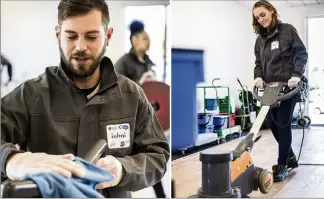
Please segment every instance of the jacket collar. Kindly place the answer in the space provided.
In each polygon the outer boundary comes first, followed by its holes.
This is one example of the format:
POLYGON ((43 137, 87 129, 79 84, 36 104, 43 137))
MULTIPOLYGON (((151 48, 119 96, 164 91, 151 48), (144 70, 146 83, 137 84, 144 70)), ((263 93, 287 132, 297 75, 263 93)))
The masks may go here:
POLYGON ((261 35, 264 39, 268 39, 279 33, 280 27, 282 22, 280 21, 278 21, 278 22, 274 28, 272 32, 265 32, 265 33, 261 35))
POLYGON ((109 88, 118 83, 118 80, 117 75, 114 69, 113 63, 111 61, 108 57, 104 57, 101 62, 100 67, 101 72, 100 76, 101 86, 100 90, 98 92, 105 90, 109 88))
MULTIPOLYGON (((104 56, 100 64, 100 82, 98 88, 93 91, 97 93, 90 93, 91 97, 97 98, 99 99, 101 104, 107 102, 106 98, 110 99, 117 96, 121 96, 121 91, 118 82, 118 78, 116 73, 112 62, 109 58, 104 56), (111 88, 111 92, 103 92, 105 91, 111 88), (96 97, 96 95, 99 95, 99 97, 96 97)), ((74 88, 75 86, 72 81, 69 77, 68 73, 66 73, 65 69, 64 71, 65 65, 61 58, 59 68, 60 72, 63 76, 74 88)))

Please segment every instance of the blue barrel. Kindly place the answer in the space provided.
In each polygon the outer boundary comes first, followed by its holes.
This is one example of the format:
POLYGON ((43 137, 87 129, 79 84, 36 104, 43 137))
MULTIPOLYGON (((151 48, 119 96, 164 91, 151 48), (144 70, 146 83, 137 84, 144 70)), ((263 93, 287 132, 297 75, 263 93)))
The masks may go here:
POLYGON ((171 130, 172 142, 172 150, 180 150, 189 148, 194 146, 198 135, 198 129, 196 101, 196 89, 197 83, 204 82, 203 61, 203 50, 197 50, 172 48, 172 65, 171 69, 172 77, 172 87, 171 98, 172 108, 171 112, 172 120, 171 130))

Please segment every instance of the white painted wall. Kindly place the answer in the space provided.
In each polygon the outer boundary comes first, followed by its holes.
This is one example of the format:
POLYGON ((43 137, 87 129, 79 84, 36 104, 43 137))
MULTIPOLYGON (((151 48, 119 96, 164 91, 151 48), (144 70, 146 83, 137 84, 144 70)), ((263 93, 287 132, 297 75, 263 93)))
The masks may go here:
POLYGON ((253 82, 254 54, 254 46, 256 35, 253 33, 251 13, 243 7, 232 1, 172 1, 172 46, 184 48, 196 48, 205 50, 204 64, 205 76, 205 82, 211 86, 213 78, 219 77, 221 80, 215 83, 230 87, 232 91, 232 97, 237 98, 239 92, 237 91, 240 87, 236 78, 240 79, 242 83, 251 86, 253 82))
MULTIPOLYGON (((44 72, 45 67, 52 65, 57 65, 59 60, 59 52, 55 36, 55 26, 57 23, 57 8, 59 1, 1 1, 1 52, 5 54, 13 64, 13 73, 15 82, 8 88, 2 89, 2 95, 11 90, 20 83, 28 78, 34 77, 44 72)), ((152 1, 147 1, 107 1, 109 8, 111 21, 110 26, 114 28, 114 33, 110 44, 107 48, 106 55, 111 58, 113 63, 125 53, 124 45, 125 39, 125 29, 129 28, 125 26, 125 6, 162 5, 170 4, 168 0, 152 1)), ((5 70, 2 74, 3 82, 7 79, 7 74, 5 70)))
POLYGON ((309 17, 319 15, 324 15, 324 5, 320 3, 320 5, 309 6, 305 7, 287 8, 278 10, 280 17, 280 19, 284 22, 292 24, 297 30, 301 39, 302 39, 305 45, 307 46, 307 35, 306 30, 307 32, 306 18, 309 17))

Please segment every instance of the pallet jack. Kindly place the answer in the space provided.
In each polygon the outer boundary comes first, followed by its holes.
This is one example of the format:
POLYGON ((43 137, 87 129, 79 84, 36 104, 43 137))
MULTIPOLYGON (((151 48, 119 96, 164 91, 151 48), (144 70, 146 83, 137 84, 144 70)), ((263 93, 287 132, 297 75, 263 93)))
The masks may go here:
MULTIPOLYGON (((42 197, 40 192, 36 184, 31 180, 20 181, 6 180, 3 184, 3 188, 1 188, 1 198, 40 198, 42 197)), ((96 142, 84 157, 83 159, 89 162, 95 164, 93 163, 97 162, 104 152, 107 146, 107 142, 105 140, 101 139, 96 142)))
POLYGON ((301 80, 295 89, 288 89, 287 83, 279 82, 264 85, 263 95, 259 97, 258 90, 255 86, 253 90, 253 95, 256 100, 260 101, 262 107, 252 127, 247 135, 237 146, 234 150, 230 150, 208 149, 200 153, 200 160, 202 163, 202 187, 198 189, 197 195, 190 196, 190 198, 235 198, 246 197, 254 190, 266 194, 271 190, 273 183, 273 178, 272 171, 255 166, 252 160, 251 152, 254 144, 256 142, 261 138, 262 134, 260 130, 263 122, 267 115, 268 111, 272 108, 279 107, 281 102, 290 98, 299 92, 302 86, 301 80))

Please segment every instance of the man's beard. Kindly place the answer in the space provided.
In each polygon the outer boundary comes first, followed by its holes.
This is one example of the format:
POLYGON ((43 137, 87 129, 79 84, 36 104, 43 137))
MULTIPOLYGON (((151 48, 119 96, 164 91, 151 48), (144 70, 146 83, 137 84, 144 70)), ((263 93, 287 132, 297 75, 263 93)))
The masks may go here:
POLYGON ((69 60, 65 57, 65 56, 61 47, 61 45, 59 42, 59 49, 61 58, 64 64, 63 65, 63 69, 66 70, 68 76, 73 79, 84 79, 93 75, 96 70, 99 66, 104 55, 106 50, 106 45, 103 46, 103 48, 98 56, 96 57, 86 55, 85 52, 79 52, 72 54, 69 60), (73 57, 87 57, 93 62, 89 65, 85 64, 78 64, 77 68, 73 67, 72 61, 73 57))

